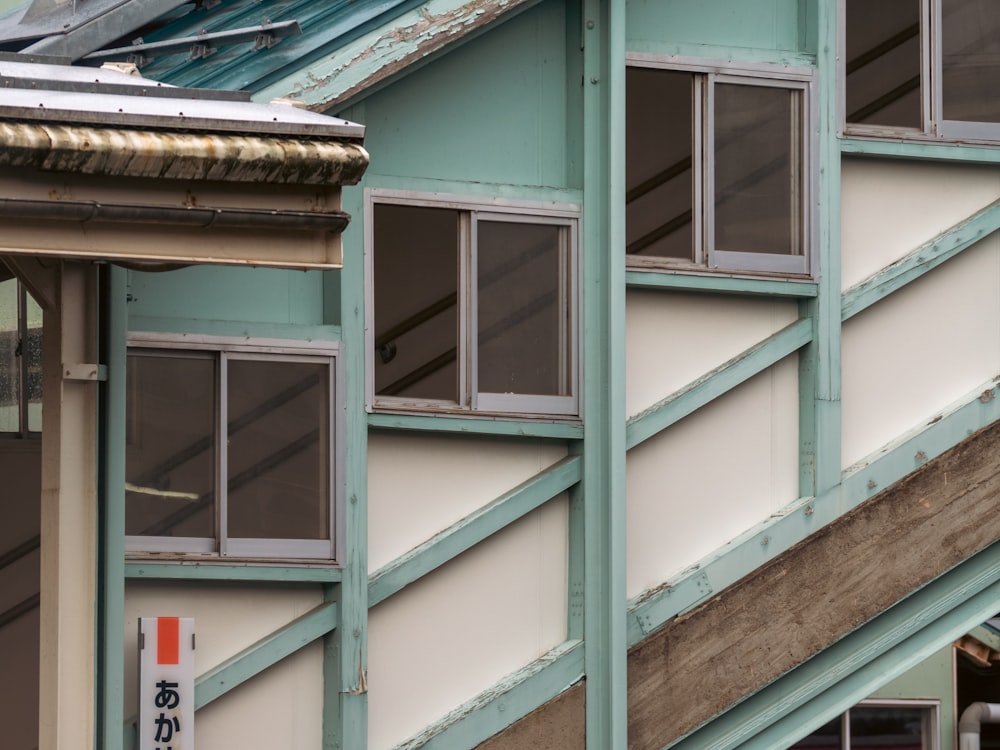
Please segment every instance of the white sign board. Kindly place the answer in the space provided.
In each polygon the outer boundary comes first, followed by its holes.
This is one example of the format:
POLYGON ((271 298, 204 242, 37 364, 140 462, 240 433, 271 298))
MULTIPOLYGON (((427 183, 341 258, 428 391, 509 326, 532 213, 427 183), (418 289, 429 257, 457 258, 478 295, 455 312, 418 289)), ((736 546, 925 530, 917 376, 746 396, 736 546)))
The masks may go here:
POLYGON ((194 618, 162 617, 139 618, 139 713, 138 724, 139 750, 194 750, 194 618))

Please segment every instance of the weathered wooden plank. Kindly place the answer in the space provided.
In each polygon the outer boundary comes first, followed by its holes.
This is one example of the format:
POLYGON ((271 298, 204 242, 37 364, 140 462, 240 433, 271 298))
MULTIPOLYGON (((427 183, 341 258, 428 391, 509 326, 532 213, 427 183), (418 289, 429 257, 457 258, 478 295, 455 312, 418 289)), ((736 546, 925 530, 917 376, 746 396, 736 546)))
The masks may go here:
POLYGON ((1000 466, 993 460, 1000 443, 1000 425, 994 425, 975 435, 720 594, 637 645, 629 654, 630 749, 662 748, 822 650, 923 585, 1000 538, 1000 520, 995 511, 995 497, 1000 488, 1000 466))

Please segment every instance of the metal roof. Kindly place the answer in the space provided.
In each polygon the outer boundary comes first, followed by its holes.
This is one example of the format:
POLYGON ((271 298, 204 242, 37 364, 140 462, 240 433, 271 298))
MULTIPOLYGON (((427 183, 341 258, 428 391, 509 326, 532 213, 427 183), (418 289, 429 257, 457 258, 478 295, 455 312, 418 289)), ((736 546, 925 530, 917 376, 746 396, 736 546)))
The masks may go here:
POLYGON ((149 78, 168 78, 174 83, 188 87, 256 90, 266 85, 266 79, 288 68, 299 68, 376 25, 384 23, 420 2, 416 0, 125 0, 76 0, 73 4, 56 0, 33 0, 44 9, 31 14, 29 5, 0 19, 0 48, 12 51, 44 52, 69 56, 80 61, 87 54, 108 48, 130 46, 147 45, 258 27, 264 35, 268 26, 296 20, 303 33, 289 38, 265 40, 254 39, 212 39, 192 57, 192 49, 161 51, 152 46, 145 52, 137 49, 122 55, 143 55, 142 73, 149 78), (122 16, 115 24, 101 23, 103 16, 122 16), (127 17, 135 18, 132 25, 125 21, 127 17), (117 36, 109 36, 112 25, 117 36))
POLYGON ((253 103, 247 93, 194 90, 172 86, 120 71, 0 60, 0 86, 4 91, 0 104, 0 120, 9 120, 189 131, 317 138, 360 139, 364 133, 364 126, 280 103, 253 103))

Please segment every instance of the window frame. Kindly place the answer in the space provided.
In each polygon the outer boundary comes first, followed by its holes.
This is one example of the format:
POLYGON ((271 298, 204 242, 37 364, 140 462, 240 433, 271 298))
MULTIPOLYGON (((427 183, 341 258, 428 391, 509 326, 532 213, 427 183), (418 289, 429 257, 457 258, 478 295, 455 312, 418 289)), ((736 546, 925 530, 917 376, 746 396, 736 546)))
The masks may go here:
MULTIPOLYGON (((32 401, 31 394, 32 368, 29 359, 29 339, 32 331, 36 329, 40 344, 43 330, 44 311, 27 289, 24 283, 14 275, 2 281, 13 285, 17 320, 15 329, 9 333, 15 341, 15 364, 18 395, 16 407, 17 413, 17 429, 0 431, 0 440, 38 440, 41 436, 41 400, 32 401), (39 326, 29 326, 32 305, 40 312, 39 326), (34 407, 38 408, 37 419, 32 419, 34 407), (35 425, 39 429, 31 429, 35 425)), ((40 363, 36 375, 40 387, 42 376, 40 363)), ((38 355, 41 359, 41 350, 39 346, 38 355)))
POLYGON ((581 348, 579 292, 580 286, 580 209, 573 204, 547 203, 366 187, 364 203, 365 286, 366 296, 366 408, 368 412, 432 413, 439 416, 493 416, 532 419, 576 419, 580 418, 581 382, 579 371, 581 348), (458 401, 379 395, 375 393, 375 338, 374 209, 377 204, 453 210, 459 214, 458 300, 456 337, 458 380, 458 401), (569 321, 564 332, 569 351, 565 367, 570 394, 566 396, 488 392, 479 390, 477 322, 478 318, 478 225, 483 220, 559 227, 560 231, 560 261, 565 271, 560 280, 560 295, 570 311, 569 321))
POLYGON ((763 63, 741 63, 628 52, 625 67, 680 72, 694 74, 692 142, 692 212, 696 220, 692 228, 694 248, 693 260, 656 256, 625 255, 628 270, 654 270, 712 275, 749 276, 779 276, 805 280, 813 280, 818 270, 816 251, 818 237, 815 216, 814 196, 818 194, 818 158, 815 135, 818 127, 817 98, 815 94, 816 72, 814 68, 763 63), (799 255, 725 250, 715 247, 716 223, 715 198, 715 88, 719 83, 798 91, 798 103, 794 118, 798 144, 795 155, 798 169, 798 207, 794 217, 797 226, 793 228, 801 251, 799 255))
POLYGON ((170 537, 125 534, 126 557, 132 559, 182 560, 196 557, 200 560, 217 561, 295 562, 341 566, 340 554, 344 547, 344 436, 343 373, 340 364, 340 343, 336 341, 313 341, 144 332, 130 332, 127 337, 127 352, 163 352, 163 356, 206 358, 214 362, 213 392, 215 399, 213 477, 215 532, 213 537, 170 537), (228 424, 228 365, 231 360, 325 364, 328 368, 325 382, 327 401, 327 445, 321 450, 327 461, 328 517, 327 539, 295 539, 230 537, 227 532, 228 463, 227 434, 223 435, 223 426, 228 424))
MULTIPOLYGON (((924 711, 925 721, 923 728, 925 735, 925 750, 940 750, 941 744, 941 703, 939 699, 910 698, 889 699, 875 698, 869 698, 860 701, 834 717, 840 723, 840 744, 838 750, 851 750, 852 743, 850 713, 857 708, 914 708, 924 711)), ((796 743, 801 742, 813 734, 811 733, 796 743)))
POLYGON ((838 0, 839 28, 839 81, 838 86, 839 112, 838 121, 842 135, 895 140, 931 141, 951 144, 956 142, 995 145, 1000 141, 1000 122, 946 120, 944 116, 942 16, 943 0, 919 0, 920 102, 921 123, 919 127, 876 125, 847 122, 847 111, 847 0, 838 0))

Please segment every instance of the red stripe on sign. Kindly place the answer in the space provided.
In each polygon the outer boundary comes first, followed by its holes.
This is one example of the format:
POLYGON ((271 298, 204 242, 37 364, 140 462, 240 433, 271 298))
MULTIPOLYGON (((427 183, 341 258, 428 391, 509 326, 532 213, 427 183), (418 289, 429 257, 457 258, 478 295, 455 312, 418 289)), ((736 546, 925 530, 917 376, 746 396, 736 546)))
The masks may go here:
POLYGON ((157 621, 157 664, 175 665, 179 664, 179 617, 159 617, 157 621))

